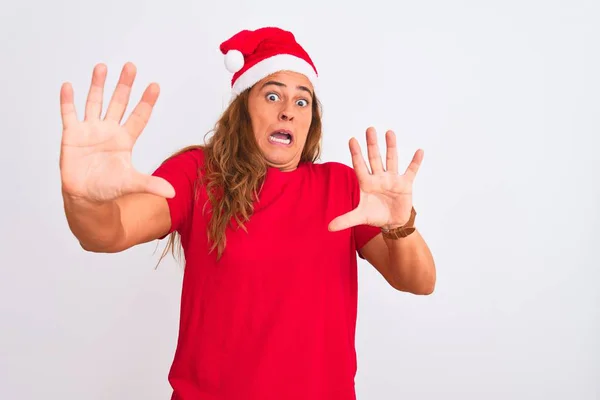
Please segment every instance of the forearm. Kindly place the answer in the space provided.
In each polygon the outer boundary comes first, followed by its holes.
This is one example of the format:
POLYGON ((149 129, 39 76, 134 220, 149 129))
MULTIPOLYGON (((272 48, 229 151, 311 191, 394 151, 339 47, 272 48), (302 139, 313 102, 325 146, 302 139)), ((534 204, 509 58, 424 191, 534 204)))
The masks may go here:
POLYGON ((429 294, 433 292, 436 280, 436 273, 434 260, 429 248, 417 229, 416 231, 406 237, 397 239, 384 239, 388 248, 390 273, 398 289, 417 294, 429 294))
POLYGON ((121 239, 124 235, 124 231, 120 215, 120 210, 116 201, 101 203, 92 203, 83 199, 77 199, 63 192, 63 203, 66 216, 70 230, 79 241, 82 247, 86 250, 94 252, 110 252, 121 239))

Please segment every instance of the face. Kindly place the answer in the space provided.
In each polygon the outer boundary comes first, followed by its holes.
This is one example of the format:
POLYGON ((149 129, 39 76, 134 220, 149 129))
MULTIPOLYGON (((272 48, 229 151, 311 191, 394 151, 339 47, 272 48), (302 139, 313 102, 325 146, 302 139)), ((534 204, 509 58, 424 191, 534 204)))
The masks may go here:
POLYGON ((253 131, 258 145, 269 166, 278 168, 283 171, 290 171, 297 168, 308 134, 312 119, 313 87, 306 76, 293 72, 282 71, 271 75, 254 85, 250 92, 248 105, 253 131))

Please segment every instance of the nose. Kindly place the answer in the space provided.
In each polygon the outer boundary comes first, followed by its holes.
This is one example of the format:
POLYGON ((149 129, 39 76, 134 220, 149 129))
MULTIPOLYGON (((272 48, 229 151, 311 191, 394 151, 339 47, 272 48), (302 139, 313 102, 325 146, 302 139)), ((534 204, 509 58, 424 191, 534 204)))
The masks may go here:
POLYGON ((279 119, 283 121, 292 121, 294 118, 293 112, 291 108, 288 104, 285 104, 282 108, 279 115, 279 119))

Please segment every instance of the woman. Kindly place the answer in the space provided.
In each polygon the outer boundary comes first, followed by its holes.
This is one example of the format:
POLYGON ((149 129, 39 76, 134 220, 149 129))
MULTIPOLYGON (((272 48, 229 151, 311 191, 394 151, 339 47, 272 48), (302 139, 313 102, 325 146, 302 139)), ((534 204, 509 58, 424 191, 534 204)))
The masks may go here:
POLYGON ((354 380, 357 365, 354 343, 357 306, 357 253, 375 267, 395 289, 418 294, 431 294, 435 283, 435 268, 430 251, 414 225, 415 213, 412 204, 412 184, 423 155, 418 150, 405 174, 398 174, 395 137, 391 131, 386 133, 387 153, 385 169, 378 151, 375 130, 367 129, 369 171, 354 138, 350 143, 354 169, 338 163, 317 164, 321 138, 321 119, 317 94, 317 72, 311 59, 290 32, 271 27, 240 32, 221 44, 227 67, 232 73, 233 98, 206 145, 187 147, 165 161, 151 176, 136 172, 131 165, 132 146, 146 125, 158 96, 158 85, 150 85, 128 119, 121 125, 135 75, 135 66, 126 63, 103 120, 101 116, 106 69, 102 64, 95 67, 83 121, 76 120, 71 86, 65 83, 60 91, 63 126, 61 173, 65 210, 70 228, 85 250, 96 252, 116 252, 169 235, 171 249, 179 238, 186 262, 182 292, 179 339, 169 378, 175 400, 204 399, 355 399, 354 380))

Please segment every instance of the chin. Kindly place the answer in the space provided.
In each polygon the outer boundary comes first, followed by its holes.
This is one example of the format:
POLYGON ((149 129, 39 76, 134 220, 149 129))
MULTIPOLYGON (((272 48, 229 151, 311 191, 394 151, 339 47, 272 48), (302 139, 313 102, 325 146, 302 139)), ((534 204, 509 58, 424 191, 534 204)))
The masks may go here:
POLYGON ((273 151, 263 152, 263 156, 269 166, 276 167, 286 167, 292 164, 298 164, 295 160, 295 154, 289 148, 287 152, 278 151, 273 151))
POLYGON ((293 157, 275 157, 267 155, 266 154, 265 159, 268 165, 275 167, 280 167, 287 166, 295 162, 293 157))
POLYGON ((302 151, 298 147, 297 142, 287 146, 275 144, 268 142, 266 143, 261 143, 261 151, 265 160, 269 166, 281 168, 296 167, 299 161, 301 154, 298 154, 302 151))

